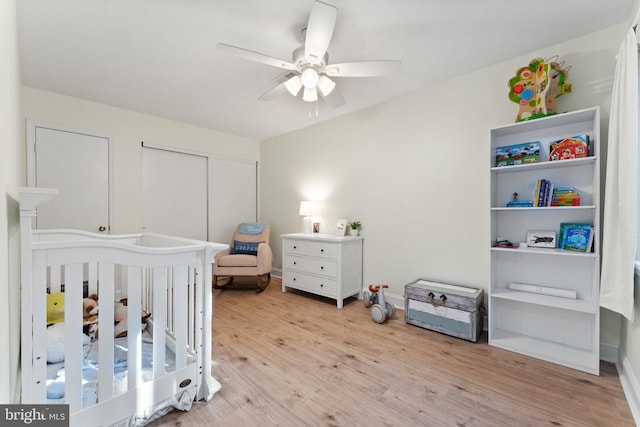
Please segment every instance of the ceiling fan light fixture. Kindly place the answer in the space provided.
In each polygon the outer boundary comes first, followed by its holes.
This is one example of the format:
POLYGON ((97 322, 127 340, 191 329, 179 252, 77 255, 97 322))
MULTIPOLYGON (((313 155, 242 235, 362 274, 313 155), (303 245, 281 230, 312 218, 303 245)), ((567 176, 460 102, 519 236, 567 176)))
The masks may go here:
POLYGON ((301 79, 299 75, 295 75, 288 80, 286 81, 285 86, 286 88, 293 96, 297 96, 299 92, 303 85, 301 79))
POLYGON ((308 102, 312 102, 317 101, 318 97, 317 92, 315 87, 305 87, 303 95, 303 100, 308 102))
POLYGON ((317 72, 313 67, 308 67, 303 69, 300 77, 303 85, 307 88, 315 88, 318 83, 319 77, 317 72))
POLYGON ((319 79, 318 84, 318 88, 322 94, 322 95, 326 97, 328 95, 332 92, 336 85, 336 83, 325 75, 321 75, 319 79))

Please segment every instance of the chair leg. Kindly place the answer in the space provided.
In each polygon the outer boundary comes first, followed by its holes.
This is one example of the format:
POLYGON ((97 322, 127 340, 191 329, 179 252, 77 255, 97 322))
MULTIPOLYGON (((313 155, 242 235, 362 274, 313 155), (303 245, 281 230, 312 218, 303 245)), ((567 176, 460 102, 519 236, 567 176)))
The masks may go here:
POLYGON ((268 273, 264 275, 258 275, 257 277, 258 287, 257 292, 259 293, 263 291, 267 288, 270 283, 271 279, 271 275, 272 274, 268 273), (263 279, 266 275, 266 281, 263 285, 263 279))
POLYGON ((227 282, 223 285, 218 285, 218 276, 213 275, 213 288, 216 289, 220 289, 224 290, 225 288, 233 283, 233 278, 232 276, 228 278, 227 282))

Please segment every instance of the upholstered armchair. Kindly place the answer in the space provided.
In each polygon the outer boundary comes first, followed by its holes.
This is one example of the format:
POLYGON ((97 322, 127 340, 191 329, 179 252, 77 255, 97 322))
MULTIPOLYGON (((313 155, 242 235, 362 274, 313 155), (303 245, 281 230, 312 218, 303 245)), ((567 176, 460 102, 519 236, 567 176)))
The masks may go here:
POLYGON ((213 286, 217 289, 225 288, 233 283, 234 276, 256 276, 257 291, 261 292, 270 284, 273 254, 269 245, 270 231, 270 225, 263 223, 242 223, 237 226, 229 249, 220 252, 216 255, 213 267, 213 286), (229 277, 228 281, 221 285, 217 284, 220 277, 229 277))

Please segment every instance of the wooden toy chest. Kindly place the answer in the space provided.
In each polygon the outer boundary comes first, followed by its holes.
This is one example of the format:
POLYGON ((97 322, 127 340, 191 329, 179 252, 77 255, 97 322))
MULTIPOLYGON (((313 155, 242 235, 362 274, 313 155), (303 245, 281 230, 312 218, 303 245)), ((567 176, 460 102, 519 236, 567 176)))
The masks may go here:
POLYGON ((483 290, 479 289, 433 282, 423 279, 419 279, 405 286, 405 322, 410 324, 471 341, 476 342, 481 334, 483 321, 480 307, 483 300, 483 290))

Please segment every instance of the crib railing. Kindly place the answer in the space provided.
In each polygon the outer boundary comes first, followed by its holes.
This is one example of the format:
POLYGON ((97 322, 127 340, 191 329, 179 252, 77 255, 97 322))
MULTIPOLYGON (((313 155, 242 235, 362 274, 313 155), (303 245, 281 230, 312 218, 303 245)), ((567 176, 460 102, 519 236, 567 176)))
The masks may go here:
POLYGON ((165 393, 175 393, 179 388, 194 390, 195 398, 209 400, 221 385, 211 377, 211 323, 212 309, 211 274, 215 254, 229 246, 218 244, 144 233, 118 236, 100 235, 74 230, 32 230, 32 220, 36 215, 37 206, 55 196, 55 189, 20 188, 21 238, 22 338, 22 403, 46 403, 47 359, 46 300, 48 292, 65 291, 65 402, 70 404, 71 425, 88 425, 97 422, 110 424, 131 415, 143 413, 165 393), (98 380, 97 403, 88 410, 82 410, 82 320, 82 297, 94 293, 99 296, 98 380), (127 391, 118 395, 114 390, 114 302, 124 298, 128 300, 127 375, 127 391), (148 328, 152 335, 153 368, 151 378, 142 379, 141 358, 141 318, 131 313, 139 313, 143 310, 153 313, 148 328), (176 359, 173 369, 166 369, 167 347, 176 359))

